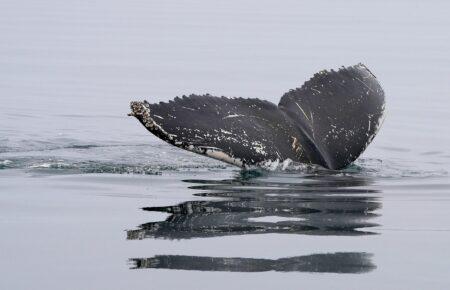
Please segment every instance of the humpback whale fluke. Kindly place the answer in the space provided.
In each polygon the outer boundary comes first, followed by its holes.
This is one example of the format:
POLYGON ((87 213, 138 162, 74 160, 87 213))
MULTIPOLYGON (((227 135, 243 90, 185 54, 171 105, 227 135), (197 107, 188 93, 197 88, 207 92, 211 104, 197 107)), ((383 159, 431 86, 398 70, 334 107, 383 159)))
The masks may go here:
POLYGON ((131 115, 136 117, 150 132, 165 141, 175 146, 243 167, 250 165, 258 165, 268 161, 283 161, 289 159, 303 163, 317 164, 330 169, 342 169, 358 158, 375 136, 382 122, 385 108, 384 92, 376 78, 362 63, 335 71, 322 71, 316 74, 301 87, 283 94, 278 106, 270 102, 258 99, 215 97, 208 94, 177 97, 167 103, 131 102, 131 115))

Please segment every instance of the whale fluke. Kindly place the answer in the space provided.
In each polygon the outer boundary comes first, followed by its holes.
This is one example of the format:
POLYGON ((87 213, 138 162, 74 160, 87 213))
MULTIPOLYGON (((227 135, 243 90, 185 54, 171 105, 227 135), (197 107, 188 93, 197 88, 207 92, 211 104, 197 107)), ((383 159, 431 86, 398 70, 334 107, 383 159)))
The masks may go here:
POLYGON ((175 146, 243 167, 250 165, 258 165, 268 161, 283 161, 289 159, 297 162, 315 164, 332 169, 342 169, 358 158, 375 136, 382 122, 385 107, 384 93, 375 76, 362 63, 348 68, 342 68, 337 71, 322 71, 316 74, 301 87, 286 93, 282 97, 278 106, 270 102, 258 99, 215 97, 208 94, 178 97, 166 103, 131 102, 131 115, 136 117, 150 132, 165 141, 175 146))

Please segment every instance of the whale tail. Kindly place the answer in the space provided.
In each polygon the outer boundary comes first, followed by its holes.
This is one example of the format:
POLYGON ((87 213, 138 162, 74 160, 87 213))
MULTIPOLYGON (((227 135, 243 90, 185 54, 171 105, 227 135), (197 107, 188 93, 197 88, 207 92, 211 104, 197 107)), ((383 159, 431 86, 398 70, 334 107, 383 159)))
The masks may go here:
POLYGON ((384 93, 375 76, 362 63, 354 66, 333 71, 323 71, 316 74, 301 87, 290 91, 282 97, 278 106, 270 102, 257 99, 215 97, 210 95, 194 95, 178 97, 167 103, 130 102, 132 113, 150 132, 172 145, 230 163, 238 166, 257 165, 267 161, 284 160, 289 159, 300 162, 316 164, 332 169, 340 169, 354 161, 365 149, 375 136, 382 122, 384 111, 384 93))
POLYGON ((385 108, 384 92, 376 78, 362 63, 354 66, 334 71, 322 71, 316 74, 300 88, 288 92, 280 99, 279 108, 288 114, 301 129, 309 140, 313 143, 324 160, 327 168, 337 169, 345 167, 356 159, 366 148, 375 136, 382 122, 385 108))

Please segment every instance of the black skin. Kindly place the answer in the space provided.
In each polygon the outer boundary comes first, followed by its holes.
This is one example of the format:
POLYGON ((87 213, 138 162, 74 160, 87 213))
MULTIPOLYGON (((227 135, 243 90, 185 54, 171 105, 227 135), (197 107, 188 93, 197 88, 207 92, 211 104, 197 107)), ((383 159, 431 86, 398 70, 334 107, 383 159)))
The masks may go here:
POLYGON ((359 157, 376 134, 382 120, 385 102, 384 93, 375 76, 362 64, 353 66, 330 72, 324 71, 316 74, 300 88, 290 91, 283 95, 278 106, 268 101, 253 99, 216 97, 209 95, 194 95, 179 97, 166 103, 131 102, 132 113, 147 129, 158 137, 175 146, 219 159, 240 166, 259 165, 267 161, 283 161, 287 159, 298 162, 318 165, 331 169, 340 169, 347 166, 359 157), (207 153, 212 147, 214 151, 222 152, 231 158, 219 158, 207 153))

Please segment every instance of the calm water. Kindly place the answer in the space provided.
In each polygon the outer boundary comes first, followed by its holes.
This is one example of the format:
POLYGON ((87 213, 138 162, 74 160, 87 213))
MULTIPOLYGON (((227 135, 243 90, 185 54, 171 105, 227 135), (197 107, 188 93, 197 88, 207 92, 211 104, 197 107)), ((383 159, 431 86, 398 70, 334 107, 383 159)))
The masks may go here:
POLYGON ((294 289, 309 287, 315 289, 448 289, 450 262, 450 133, 450 31, 450 4, 445 1, 343 1, 280 1, 126 1, 1 1, 0 5, 0 232, 0 289, 208 289, 294 289), (276 103, 287 89, 298 87, 316 71, 363 62, 377 75, 386 92, 388 116, 376 139, 356 163, 341 172, 295 165, 264 170, 242 171, 224 164, 173 148, 150 135, 135 119, 127 117, 129 100, 164 101, 178 95, 194 93, 264 98, 276 103))

